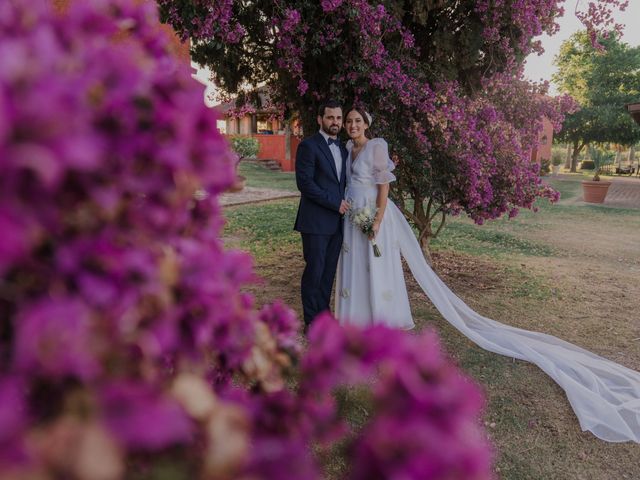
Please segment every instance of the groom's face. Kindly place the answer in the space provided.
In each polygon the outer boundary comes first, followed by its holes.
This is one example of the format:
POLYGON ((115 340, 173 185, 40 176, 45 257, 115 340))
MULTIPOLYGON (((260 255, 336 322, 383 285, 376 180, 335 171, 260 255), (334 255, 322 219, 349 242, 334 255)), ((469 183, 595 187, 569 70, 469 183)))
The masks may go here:
POLYGON ((323 116, 317 116, 319 126, 325 133, 331 136, 336 136, 339 132, 342 126, 342 110, 339 106, 335 108, 325 108, 323 116))

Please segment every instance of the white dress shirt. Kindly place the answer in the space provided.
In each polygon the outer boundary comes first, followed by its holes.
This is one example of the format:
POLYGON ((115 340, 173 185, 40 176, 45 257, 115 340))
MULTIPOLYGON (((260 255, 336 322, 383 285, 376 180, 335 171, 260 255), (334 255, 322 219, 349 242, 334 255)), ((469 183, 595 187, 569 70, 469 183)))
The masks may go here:
MULTIPOLYGON (((341 177, 342 161, 342 154, 337 144, 333 143, 334 144, 328 145, 334 159, 338 179, 339 181, 341 177)), ((321 129, 320 132, 328 144, 329 135, 321 129)))

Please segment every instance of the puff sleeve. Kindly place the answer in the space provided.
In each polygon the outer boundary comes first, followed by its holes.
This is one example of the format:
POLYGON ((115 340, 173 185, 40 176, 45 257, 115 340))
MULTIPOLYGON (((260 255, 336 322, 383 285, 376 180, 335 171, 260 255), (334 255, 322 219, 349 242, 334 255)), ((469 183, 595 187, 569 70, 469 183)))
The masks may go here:
POLYGON ((394 164, 389 157, 388 149, 388 145, 386 141, 382 139, 375 139, 370 141, 376 142, 373 146, 373 176, 376 184, 386 184, 395 181, 396 177, 390 172, 396 168, 394 164))

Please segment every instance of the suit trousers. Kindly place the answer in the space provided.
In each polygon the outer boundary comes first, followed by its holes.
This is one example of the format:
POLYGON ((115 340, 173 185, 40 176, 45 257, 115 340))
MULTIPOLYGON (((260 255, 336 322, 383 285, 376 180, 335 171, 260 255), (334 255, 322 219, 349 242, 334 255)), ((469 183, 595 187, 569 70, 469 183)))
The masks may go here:
POLYGON ((303 255, 306 263, 301 282, 301 295, 303 307, 305 325, 308 327, 316 316, 320 313, 330 309, 330 298, 343 239, 342 222, 340 222, 340 226, 337 232, 331 235, 313 234, 302 233, 303 255))

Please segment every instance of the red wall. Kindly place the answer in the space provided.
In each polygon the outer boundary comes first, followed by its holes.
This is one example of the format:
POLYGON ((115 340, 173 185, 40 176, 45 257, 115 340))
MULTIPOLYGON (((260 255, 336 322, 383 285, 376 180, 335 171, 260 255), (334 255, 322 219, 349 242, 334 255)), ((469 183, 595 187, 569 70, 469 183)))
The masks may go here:
MULTIPOLYGON (((285 135, 271 134, 253 134, 251 136, 259 141, 260 147, 258 154, 258 158, 262 160, 275 160, 279 162, 283 171, 289 172, 295 170, 295 158, 300 139, 291 135, 291 158, 286 160, 285 141, 285 135)), ((228 138, 237 136, 239 135, 229 135, 228 138)))
POLYGON ((281 135, 273 135, 255 134, 252 136, 260 141, 260 149, 258 155, 258 159, 273 159, 277 160, 282 164, 285 158, 285 138, 281 135))
POLYGON ((543 118, 543 129, 538 136, 538 144, 531 149, 531 160, 537 162, 541 162, 543 159, 550 160, 552 155, 552 149, 553 135, 554 133, 552 124, 547 118, 543 118))
POLYGON ((291 151, 290 170, 285 170, 288 171, 294 171, 295 169, 295 160, 298 146, 302 140, 298 137, 292 136, 291 139, 291 151))
POLYGON ((543 118, 543 131, 539 135, 539 143, 537 147, 537 151, 540 159, 545 159, 550 160, 552 155, 553 127, 551 123, 547 118, 543 118))

